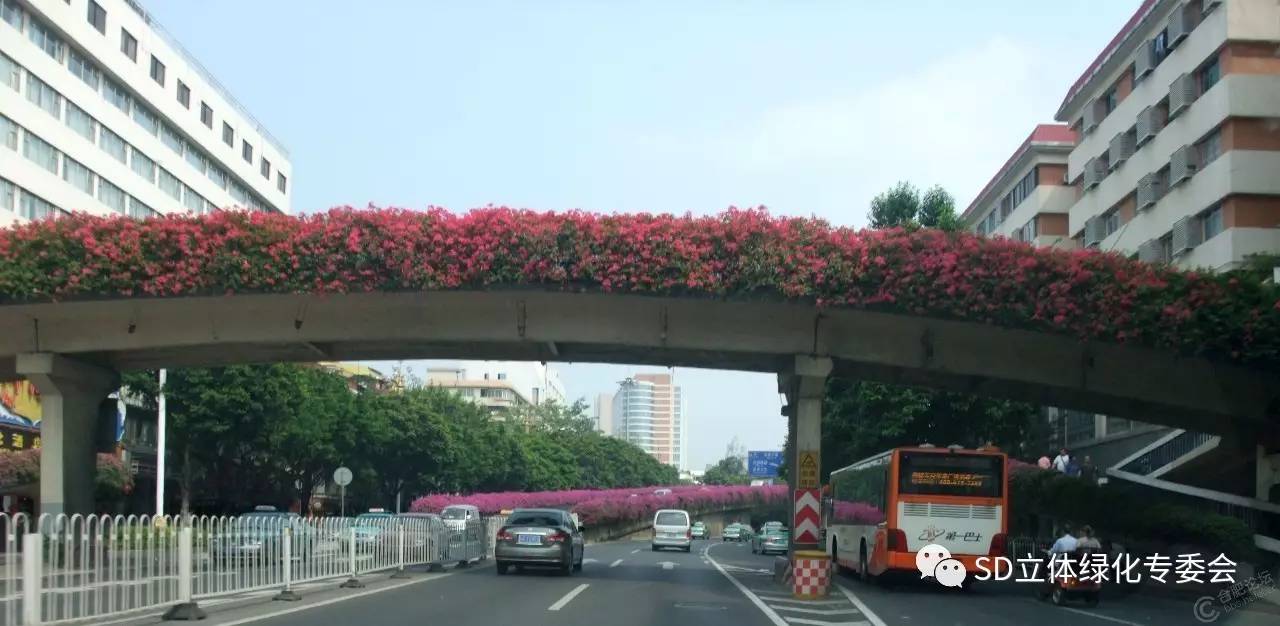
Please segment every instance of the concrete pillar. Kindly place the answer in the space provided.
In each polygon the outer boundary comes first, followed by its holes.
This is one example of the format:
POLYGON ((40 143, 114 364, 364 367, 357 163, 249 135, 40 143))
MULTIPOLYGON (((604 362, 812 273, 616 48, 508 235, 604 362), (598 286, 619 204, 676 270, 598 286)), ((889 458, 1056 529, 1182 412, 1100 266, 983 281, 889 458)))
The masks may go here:
POLYGON ((100 404, 109 393, 119 386, 118 374, 110 370, 52 353, 27 353, 16 356, 16 371, 34 384, 41 397, 41 469, 39 513, 93 513, 96 464, 96 441, 100 404))
MULTIPOLYGON (((821 431, 822 401, 824 397, 826 380, 832 369, 831 358, 796 355, 791 370, 780 377, 780 386, 787 395, 790 436, 793 446, 792 455, 789 461, 793 503, 798 489, 820 489, 821 455, 821 431)), ((810 542, 800 541, 798 525, 793 521, 793 532, 792 551, 822 549, 821 540, 810 542)))
POLYGON ((1265 445, 1257 445, 1256 450, 1256 467, 1255 498, 1265 502, 1278 502, 1271 498, 1273 488, 1280 483, 1280 450, 1273 449, 1269 450, 1265 445))

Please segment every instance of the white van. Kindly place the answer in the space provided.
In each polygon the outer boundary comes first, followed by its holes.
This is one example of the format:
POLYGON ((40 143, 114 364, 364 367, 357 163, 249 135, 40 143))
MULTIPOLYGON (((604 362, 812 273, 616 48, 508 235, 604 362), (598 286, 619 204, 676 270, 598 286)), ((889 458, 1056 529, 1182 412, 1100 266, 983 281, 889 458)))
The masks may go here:
POLYGON ((686 510, 663 509, 656 512, 654 517, 651 549, 655 551, 662 547, 671 547, 680 548, 687 552, 691 549, 692 539, 691 518, 686 510))
POLYGON ((461 530, 466 528, 468 524, 475 520, 480 520, 480 514, 478 509, 475 505, 460 504, 445 506, 441 513, 441 517, 446 527, 451 530, 461 530))

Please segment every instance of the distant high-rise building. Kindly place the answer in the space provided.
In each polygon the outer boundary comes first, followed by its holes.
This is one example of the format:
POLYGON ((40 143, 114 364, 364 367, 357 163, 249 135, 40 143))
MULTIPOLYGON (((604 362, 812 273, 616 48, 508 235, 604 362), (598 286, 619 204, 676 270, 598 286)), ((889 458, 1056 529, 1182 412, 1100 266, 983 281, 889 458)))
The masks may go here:
POLYGON ((683 404, 680 387, 674 385, 670 374, 638 374, 620 383, 619 391, 613 395, 612 410, 613 434, 640 447, 659 461, 681 469, 686 467, 686 434, 684 425, 683 404))
POLYGON ((613 409, 614 393, 602 393, 597 395, 593 415, 596 427, 599 432, 607 434, 613 434, 613 409))

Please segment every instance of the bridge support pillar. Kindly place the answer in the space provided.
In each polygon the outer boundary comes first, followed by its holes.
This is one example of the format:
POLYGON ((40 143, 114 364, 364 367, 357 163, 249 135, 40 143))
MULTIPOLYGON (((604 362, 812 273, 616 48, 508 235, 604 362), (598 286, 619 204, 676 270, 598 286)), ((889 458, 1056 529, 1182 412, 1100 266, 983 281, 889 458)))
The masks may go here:
POLYGON ((16 356, 16 372, 30 380, 40 394, 41 410, 40 513, 58 514, 93 513, 99 407, 106 396, 119 385, 117 372, 51 353, 25 353, 16 356))
POLYGON ((1265 502, 1280 503, 1280 448, 1272 447, 1265 445, 1257 445, 1256 450, 1256 469, 1255 498, 1265 502))
MULTIPOLYGON (((791 370, 779 375, 779 390, 787 396, 786 412, 789 419, 789 438, 793 445, 788 462, 794 507, 790 551, 793 578, 799 584, 798 573, 812 571, 815 552, 825 552, 822 529, 823 523, 821 512, 821 436, 822 402, 825 395, 826 379, 833 368, 831 358, 796 355, 791 370), (803 567, 798 567, 799 557, 803 557, 803 567)), ((815 597, 825 595, 825 584, 818 594, 811 591, 803 595, 815 597)))

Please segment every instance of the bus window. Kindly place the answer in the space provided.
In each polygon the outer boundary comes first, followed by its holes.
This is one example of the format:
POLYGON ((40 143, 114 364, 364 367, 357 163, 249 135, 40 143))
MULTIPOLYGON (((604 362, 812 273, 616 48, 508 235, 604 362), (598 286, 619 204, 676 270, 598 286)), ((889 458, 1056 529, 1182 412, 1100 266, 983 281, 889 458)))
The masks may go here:
POLYGON ((1000 456, 910 452, 903 452, 900 457, 899 478, 899 493, 917 495, 966 496, 971 497, 1002 498, 1003 464, 1000 456))
POLYGON ((855 524, 876 524, 885 520, 889 464, 885 463, 856 469, 848 469, 833 473, 831 477, 832 492, 831 517, 834 523, 855 524))

